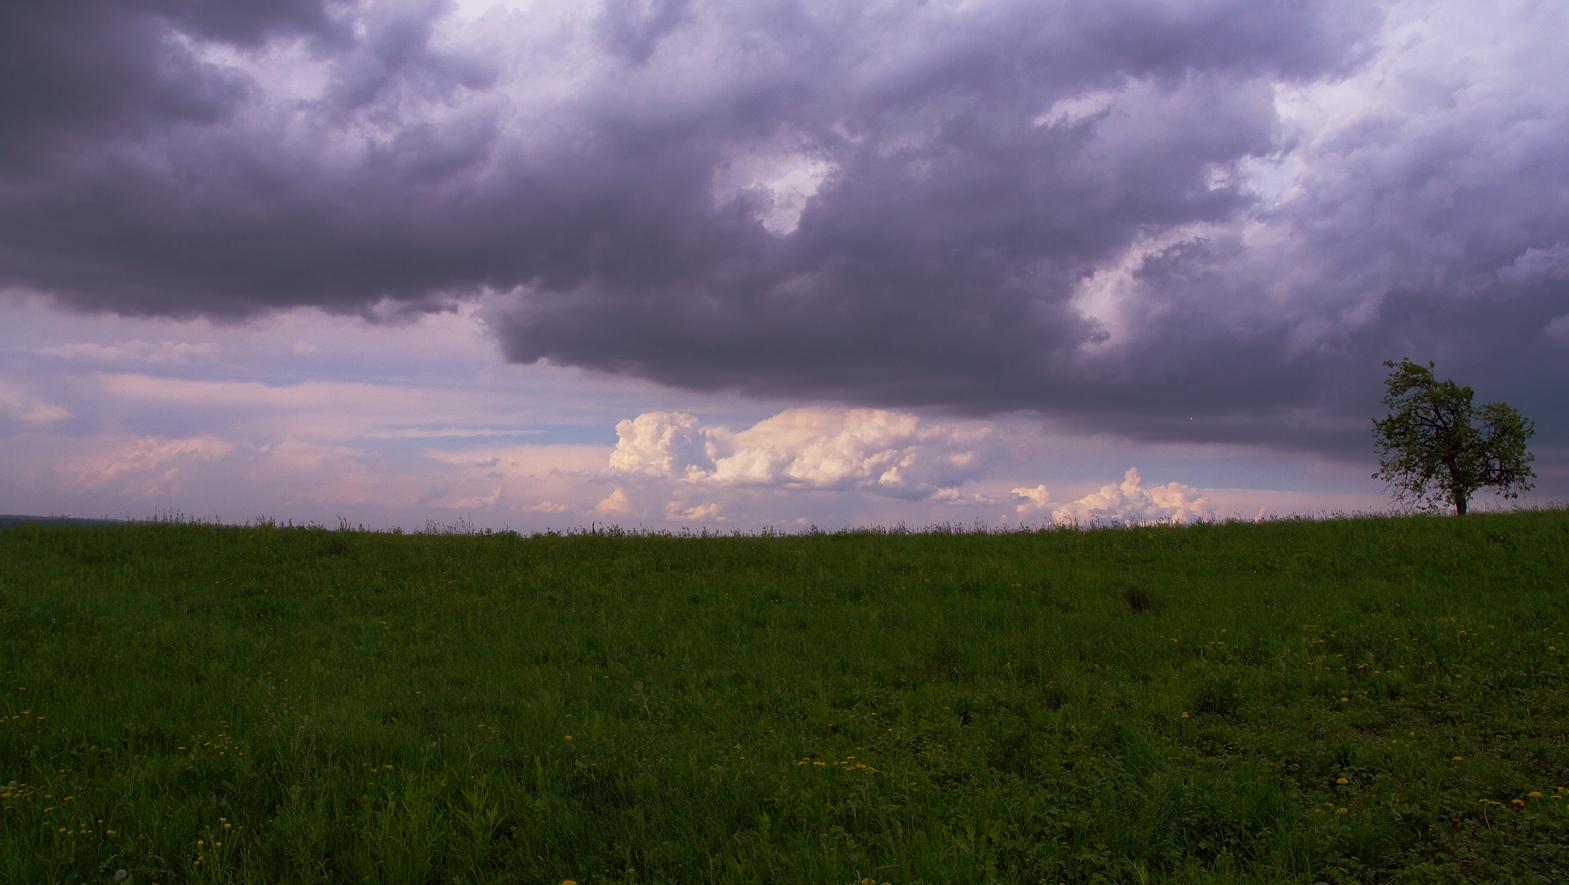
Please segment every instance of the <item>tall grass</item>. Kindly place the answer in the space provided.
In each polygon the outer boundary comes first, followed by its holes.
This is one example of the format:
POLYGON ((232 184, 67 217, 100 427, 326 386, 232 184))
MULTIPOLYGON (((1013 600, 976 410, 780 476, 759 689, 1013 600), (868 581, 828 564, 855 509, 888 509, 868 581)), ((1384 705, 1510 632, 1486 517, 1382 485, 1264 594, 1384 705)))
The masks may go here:
POLYGON ((1569 682, 1569 511, 1442 518, 1360 519, 1000 534, 882 532, 760 537, 398 535, 271 526, 155 525, 17 528, 0 535, 0 881, 318 881, 698 882, 1321 881, 1569 880, 1569 682))

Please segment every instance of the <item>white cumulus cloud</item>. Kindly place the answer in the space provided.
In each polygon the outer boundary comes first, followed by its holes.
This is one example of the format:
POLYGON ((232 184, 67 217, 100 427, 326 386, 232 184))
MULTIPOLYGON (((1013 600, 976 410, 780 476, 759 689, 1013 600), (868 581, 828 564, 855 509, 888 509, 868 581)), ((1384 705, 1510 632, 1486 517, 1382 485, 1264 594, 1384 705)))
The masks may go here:
POLYGON ((1011 494, 1021 501, 1016 508, 1018 513, 1022 515, 1045 509, 1049 506, 1049 489, 1044 483, 1033 487, 1019 487, 1011 490, 1011 494))
POLYGON ((1104 485, 1097 491, 1054 510, 1053 519, 1056 523, 1085 525, 1117 523, 1186 522, 1212 516, 1213 511, 1200 489, 1174 482, 1159 486, 1144 487, 1138 469, 1129 467, 1121 483, 1104 485))
POLYGON ((595 512, 604 515, 625 515, 631 512, 631 503, 624 490, 617 487, 594 507, 595 512))
POLYGON ((878 409, 799 408, 786 410, 738 432, 722 427, 706 427, 693 415, 675 412, 649 412, 617 424, 618 443, 609 463, 614 471, 730 487, 855 490, 908 499, 923 499, 976 477, 990 464, 998 444, 987 427, 958 422, 925 422, 914 414, 878 409))
POLYGON ((718 505, 712 502, 688 505, 680 501, 671 501, 667 506, 665 512, 666 518, 671 520, 693 522, 709 521, 718 517, 719 511, 718 505))
POLYGON ((688 413, 655 411, 643 413, 634 418, 619 421, 616 426, 618 442, 610 458, 610 468, 616 471, 666 477, 697 479, 707 475, 713 466, 715 447, 712 431, 701 427, 698 418, 688 413))

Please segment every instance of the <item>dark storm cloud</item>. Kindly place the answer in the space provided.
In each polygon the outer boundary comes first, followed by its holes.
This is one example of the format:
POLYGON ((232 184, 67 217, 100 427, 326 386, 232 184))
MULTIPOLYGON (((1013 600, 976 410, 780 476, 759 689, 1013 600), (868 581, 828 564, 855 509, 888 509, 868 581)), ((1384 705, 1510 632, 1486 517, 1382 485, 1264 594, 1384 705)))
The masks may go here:
POLYGON ((135 137, 169 125, 217 123, 245 96, 247 84, 241 78, 197 60, 177 37, 254 47, 276 37, 330 38, 339 32, 323 0, 291 0, 263 3, 213 3, 188 0, 53 0, 46 2, 19 2, 0 5, 0 162, 13 169, 52 153, 94 149, 91 141, 135 137))
POLYGON ((1356 2, 1079 2, 940 5, 610 3, 592 13, 493 10, 459 27, 448 4, 168 3, 60 3, 0 12, 0 225, 0 283, 46 291, 72 307, 128 313, 238 317, 306 303, 342 312, 431 309, 450 299, 491 293, 490 320, 509 359, 557 362, 689 387, 985 413, 1030 409, 1139 438, 1269 442, 1328 451, 1363 445, 1383 357, 1430 356, 1487 394, 1542 412, 1560 395, 1569 346, 1541 331, 1564 314, 1569 262, 1554 258, 1569 236, 1561 147, 1569 138, 1561 96, 1512 88, 1548 72, 1516 70, 1504 52, 1480 92, 1465 71, 1392 71, 1407 92, 1387 111, 1313 138, 1279 115, 1280 90, 1337 82, 1402 51, 1373 5, 1356 2), (1288 194, 1262 195, 1248 172, 1277 163, 1298 181, 1288 194), (303 99, 276 86, 283 52, 296 53, 299 80, 319 83, 303 99))

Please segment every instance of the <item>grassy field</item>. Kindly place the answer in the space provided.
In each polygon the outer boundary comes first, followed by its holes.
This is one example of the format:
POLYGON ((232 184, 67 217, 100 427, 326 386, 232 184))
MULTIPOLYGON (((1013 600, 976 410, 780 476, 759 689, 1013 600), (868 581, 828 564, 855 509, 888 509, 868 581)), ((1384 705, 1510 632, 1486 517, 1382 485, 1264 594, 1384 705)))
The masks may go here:
POLYGON ((830 534, 782 537, 407 535, 212 525, 36 526, 0 532, 0 882, 216 881, 948 883, 998 881, 1569 881, 1569 510, 1445 518, 1370 519, 1003 534, 830 534))

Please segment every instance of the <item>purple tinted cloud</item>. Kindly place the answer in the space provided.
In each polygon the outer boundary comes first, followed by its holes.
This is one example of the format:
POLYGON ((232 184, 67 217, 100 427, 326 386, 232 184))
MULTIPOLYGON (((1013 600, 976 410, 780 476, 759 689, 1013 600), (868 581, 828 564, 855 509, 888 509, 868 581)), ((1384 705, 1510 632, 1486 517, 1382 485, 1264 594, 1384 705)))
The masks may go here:
POLYGON ((1263 442, 1329 451, 1364 446, 1382 358, 1413 354, 1524 408, 1552 441, 1569 431, 1553 413, 1569 351, 1547 328, 1569 313, 1569 272, 1550 259, 1569 244, 1569 202, 1560 147, 1569 141, 1565 97, 1541 85, 1566 66, 1547 34, 1561 33, 1566 14, 1526 3, 1499 9, 1479 28, 1456 6, 1418 17, 1358 2, 1030 3, 882 5, 666 2, 483 12, 432 2, 232 4, 171 2, 16 4, 0 13, 0 131, 0 283, 43 291, 70 307, 141 314, 238 318, 303 304, 344 312, 434 309, 457 298, 484 297, 503 353, 703 389, 980 413, 1033 410, 1139 438, 1263 442))

